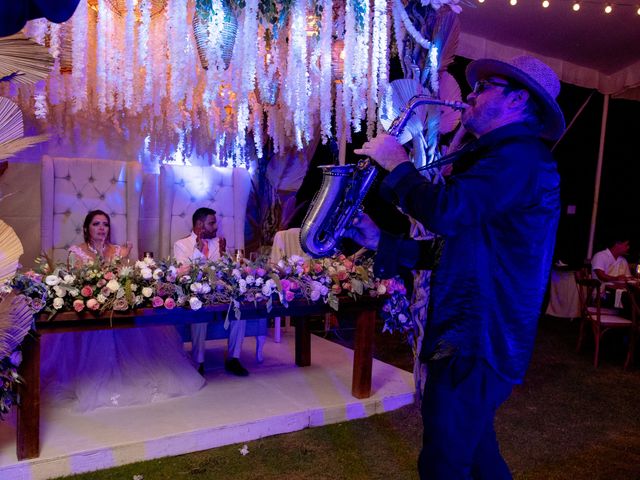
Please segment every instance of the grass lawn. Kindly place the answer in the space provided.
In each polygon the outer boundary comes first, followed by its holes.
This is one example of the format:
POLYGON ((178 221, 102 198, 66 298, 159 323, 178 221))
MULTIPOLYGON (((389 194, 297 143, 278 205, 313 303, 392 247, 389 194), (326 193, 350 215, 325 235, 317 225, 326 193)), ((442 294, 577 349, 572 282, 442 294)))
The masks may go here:
MULTIPOLYGON (((640 480, 640 359, 625 373, 622 368, 626 346, 624 337, 614 332, 607 333, 601 346, 601 364, 597 370, 592 367, 593 346, 587 342, 582 352, 576 354, 577 323, 559 319, 544 318, 541 322, 533 360, 524 384, 517 387, 497 414, 496 429, 503 453, 516 479, 539 480, 567 479, 640 480)), ((174 457, 137 463, 102 471, 67 477, 78 480, 130 480, 141 474, 145 480, 175 479, 273 479, 284 480, 307 479, 359 479, 404 480, 417 479, 416 460, 420 447, 422 426, 418 406, 412 405, 395 411, 363 419, 266 438, 248 443, 249 454, 243 457, 239 451, 242 445, 235 445, 174 457)), ((410 350, 395 337, 378 333, 374 355, 379 359, 410 370, 412 364, 410 350)), ((340 331, 341 343, 350 344, 352 331, 348 326, 340 331)))

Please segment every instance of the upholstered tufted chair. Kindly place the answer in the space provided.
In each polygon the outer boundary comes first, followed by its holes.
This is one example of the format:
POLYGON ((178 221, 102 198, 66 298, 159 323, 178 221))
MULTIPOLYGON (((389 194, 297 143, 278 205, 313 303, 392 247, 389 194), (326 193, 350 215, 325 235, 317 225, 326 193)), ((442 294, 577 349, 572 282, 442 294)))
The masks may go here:
MULTIPOLYGON (((251 187, 250 174, 245 168, 224 168, 163 165, 160 170, 160 253, 163 258, 172 255, 173 242, 190 234, 192 226, 192 216, 197 208, 206 207, 215 209, 218 225, 218 235, 226 239, 228 250, 237 249, 244 249, 244 229, 247 203, 251 187)), ((256 336, 256 356, 259 363, 263 361, 263 348, 266 336, 266 319, 248 320, 246 332, 246 336, 256 336)), ((219 338, 227 333, 220 328, 221 324, 213 323, 209 324, 207 338, 219 338)))
POLYGON ((247 203, 251 187, 250 175, 245 168, 196 167, 163 165, 160 170, 160 253, 162 257, 171 255, 174 242, 190 233, 192 226, 192 216, 197 208, 206 207, 214 209, 217 213, 218 235, 225 238, 229 249, 244 249, 244 229, 247 203))
POLYGON ((99 159, 52 157, 45 155, 42 160, 41 187, 42 200, 41 219, 41 248, 56 261, 65 262, 69 246, 84 242, 82 227, 85 216, 90 210, 101 209, 111 216, 111 238, 114 243, 121 244, 127 241, 132 242, 133 247, 130 258, 138 258, 138 222, 142 179, 140 163, 99 159))

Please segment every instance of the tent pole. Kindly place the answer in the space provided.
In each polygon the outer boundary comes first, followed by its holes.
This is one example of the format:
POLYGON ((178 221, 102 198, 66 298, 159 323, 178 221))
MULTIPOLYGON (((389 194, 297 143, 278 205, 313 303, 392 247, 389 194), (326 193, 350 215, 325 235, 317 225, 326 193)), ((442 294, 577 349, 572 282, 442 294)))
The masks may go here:
POLYGON ((606 126, 608 115, 608 110, 610 94, 605 94, 604 96, 599 149, 594 190, 594 195, 592 213, 589 236, 589 241, 587 254, 587 258, 591 259, 592 257, 596 223, 598 208, 603 158, 606 130, 606 126))

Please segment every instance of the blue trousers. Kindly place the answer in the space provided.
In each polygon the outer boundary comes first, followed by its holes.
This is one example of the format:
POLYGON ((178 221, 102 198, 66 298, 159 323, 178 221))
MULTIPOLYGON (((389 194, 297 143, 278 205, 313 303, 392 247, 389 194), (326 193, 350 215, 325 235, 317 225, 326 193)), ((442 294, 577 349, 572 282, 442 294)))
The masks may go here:
POLYGON ((512 479, 511 474, 500 453, 494 429, 494 419, 496 410, 510 395, 512 384, 504 380, 483 360, 454 356, 428 362, 428 373, 422 405, 423 432, 423 446, 418 463, 420 478, 424 480, 447 480, 488 479, 495 480, 512 479))

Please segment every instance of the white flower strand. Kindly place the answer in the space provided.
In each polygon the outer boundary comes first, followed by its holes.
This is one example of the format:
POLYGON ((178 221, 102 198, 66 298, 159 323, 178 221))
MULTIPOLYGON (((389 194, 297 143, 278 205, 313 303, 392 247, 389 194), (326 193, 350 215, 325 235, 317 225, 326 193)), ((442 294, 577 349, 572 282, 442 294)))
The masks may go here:
POLYGON ((143 107, 149 105, 153 97, 152 91, 153 87, 153 70, 151 58, 149 55, 150 37, 151 7, 151 0, 142 0, 140 4, 140 21, 138 31, 138 64, 144 67, 145 71, 144 76, 144 85, 142 89, 141 101, 139 103, 138 112, 143 107))
POLYGON ((339 135, 345 134, 347 143, 351 141, 350 129, 349 126, 353 123, 352 112, 352 93, 354 80, 354 76, 352 68, 354 64, 356 37, 356 24, 355 15, 352 4, 352 0, 347 0, 345 7, 344 61, 344 66, 342 90, 342 103, 343 123, 339 135))
POLYGON ((107 27, 107 17, 110 10, 106 0, 98 0, 97 34, 96 69, 96 87, 97 105, 100 112, 104 113, 106 110, 106 80, 107 44, 107 38, 108 32, 107 27))
POLYGON ((72 112, 75 113, 83 109, 86 105, 88 97, 87 90, 87 50, 86 46, 88 43, 88 10, 86 2, 80 1, 71 20, 72 30, 72 70, 71 74, 72 80, 71 96, 72 104, 72 112))
POLYGON ((353 66, 352 101, 352 125, 355 132, 360 132, 362 120, 365 118, 367 106, 369 71, 370 17, 370 13, 369 2, 362 2, 365 9, 363 14, 364 20, 361 33, 356 30, 356 41, 353 66))
POLYGON ((134 5, 134 0, 126 0, 126 12, 124 58, 124 67, 123 71, 124 83, 123 85, 124 89, 123 95, 124 107, 129 110, 132 110, 133 106, 134 84, 134 68, 135 64, 134 57, 135 20, 134 5))
POLYGON ((416 30, 403 5, 401 0, 394 0, 393 11, 395 16, 397 16, 401 19, 404 26, 409 34, 413 37, 416 42, 424 48, 428 50, 431 46, 431 42, 423 37, 418 30, 416 30))
POLYGON ((322 140, 324 145, 332 135, 331 129, 332 123, 332 77, 332 28, 333 4, 332 0, 324 0, 319 44, 321 54, 320 59, 320 80, 319 84, 320 98, 320 121, 322 140))

